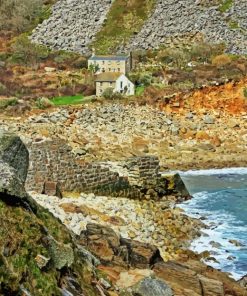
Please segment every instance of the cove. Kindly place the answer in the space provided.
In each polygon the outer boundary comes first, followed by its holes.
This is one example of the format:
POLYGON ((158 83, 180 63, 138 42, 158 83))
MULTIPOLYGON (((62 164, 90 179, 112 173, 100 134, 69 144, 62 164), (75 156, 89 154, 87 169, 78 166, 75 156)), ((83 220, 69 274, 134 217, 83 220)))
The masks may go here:
POLYGON ((180 172, 181 176, 193 198, 190 200, 180 205, 188 215, 197 218, 203 218, 203 222, 207 225, 207 229, 202 229, 202 236, 192 242, 191 249, 197 252, 209 251, 216 260, 205 261, 207 264, 226 272, 230 273, 233 278, 238 279, 247 274, 247 168, 232 168, 230 169, 204 170, 196 171, 180 172), (235 240, 240 244, 237 247, 235 240), (229 241, 234 239, 234 243, 229 241))

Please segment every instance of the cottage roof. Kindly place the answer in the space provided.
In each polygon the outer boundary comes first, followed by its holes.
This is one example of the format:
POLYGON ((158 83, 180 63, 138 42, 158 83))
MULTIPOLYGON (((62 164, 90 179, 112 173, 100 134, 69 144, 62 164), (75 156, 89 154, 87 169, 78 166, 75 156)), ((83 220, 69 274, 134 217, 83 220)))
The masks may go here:
POLYGON ((123 76, 123 73, 115 72, 103 72, 105 73, 101 73, 97 75, 96 76, 95 81, 98 82, 115 82, 122 74, 123 76))
POLYGON ((112 56, 108 55, 110 56, 102 55, 96 55, 92 56, 88 59, 91 60, 95 61, 102 60, 106 61, 110 60, 119 61, 124 61, 128 60, 129 56, 123 55, 114 55, 112 56))

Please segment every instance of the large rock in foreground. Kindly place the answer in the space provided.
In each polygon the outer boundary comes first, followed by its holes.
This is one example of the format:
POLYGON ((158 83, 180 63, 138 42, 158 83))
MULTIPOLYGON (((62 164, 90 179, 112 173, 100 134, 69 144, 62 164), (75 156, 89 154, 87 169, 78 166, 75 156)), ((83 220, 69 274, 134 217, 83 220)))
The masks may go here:
POLYGON ((22 182, 23 184, 25 181, 27 176, 29 160, 29 154, 27 149, 24 144, 18 136, 0 131, 0 159, 5 162, 10 166, 16 169, 16 174, 22 182))
POLYGON ((0 249, 0 295, 33 295, 37 296, 62 295, 99 295, 99 289, 92 283, 100 280, 94 266, 89 252, 82 252, 81 248, 77 247, 67 228, 63 225, 47 211, 40 206, 38 206, 26 192, 24 186, 28 164, 28 152, 24 145, 18 137, 8 134, 1 133, 0 138, 0 249))

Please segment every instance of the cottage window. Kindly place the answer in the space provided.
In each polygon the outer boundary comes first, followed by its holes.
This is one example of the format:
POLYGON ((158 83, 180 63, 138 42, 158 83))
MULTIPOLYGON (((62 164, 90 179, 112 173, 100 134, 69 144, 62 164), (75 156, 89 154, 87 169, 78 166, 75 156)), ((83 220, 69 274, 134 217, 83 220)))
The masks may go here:
POLYGON ((120 86, 121 90, 123 87, 123 82, 121 81, 120 86))
POLYGON ((118 72, 122 71, 120 70, 122 69, 118 68, 118 72))
POLYGON ((111 72, 111 68, 109 68, 109 72, 111 72))
POLYGON ((102 68, 102 72, 105 72, 105 68, 102 68))

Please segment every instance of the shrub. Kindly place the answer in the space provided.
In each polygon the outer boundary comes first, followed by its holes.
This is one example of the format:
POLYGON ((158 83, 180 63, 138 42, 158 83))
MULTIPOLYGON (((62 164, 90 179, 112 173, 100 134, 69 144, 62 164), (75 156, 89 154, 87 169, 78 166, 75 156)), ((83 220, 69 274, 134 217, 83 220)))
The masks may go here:
POLYGON ((188 50, 182 48, 180 49, 166 48, 168 49, 164 49, 158 56, 158 60, 166 64, 171 64, 176 67, 178 68, 182 68, 186 66, 190 60, 190 55, 188 51, 188 50))
POLYGON ((107 99, 111 99, 111 100, 113 99, 118 100, 116 99, 121 99, 123 98, 122 94, 118 93, 119 92, 114 92, 113 88, 109 88, 105 89, 105 90, 102 95, 103 98, 107 99))
POLYGON ((36 102, 36 107, 39 109, 46 109, 54 106, 54 105, 48 98, 44 98, 43 96, 43 98, 39 98, 36 102))
POLYGON ((225 12, 226 12, 231 8, 233 4, 233 0, 223 0, 219 8, 220 12, 224 13, 225 12))
POLYGON ((6 86, 0 82, 0 95, 1 95, 5 94, 6 88, 6 86))
POLYGON ((46 47, 39 45, 31 43, 27 36, 28 35, 23 34, 16 38, 13 43, 12 46, 13 53, 11 59, 12 62, 22 63, 26 65, 33 65, 48 57, 49 53, 48 49, 46 47))
POLYGON ((228 55, 224 54, 220 54, 222 55, 215 56, 212 60, 212 64, 217 67, 221 67, 226 66, 226 65, 231 63, 231 59, 228 55))
POLYGON ((247 88, 246 86, 243 90, 244 97, 247 98, 247 88))
POLYGON ((42 12, 43 4, 43 0, 0 0, 0 30, 11 30, 20 33, 25 31, 30 30, 33 25, 33 22, 39 17, 42 12))
POLYGON ((11 98, 9 99, 4 99, 0 100, 0 109, 4 109, 8 107, 9 106, 13 106, 17 105, 18 101, 16 98, 11 98))
POLYGON ((215 51, 217 50, 217 55, 218 54, 221 54, 222 49, 218 49, 218 51, 216 48, 219 46, 215 45, 213 46, 209 44, 205 43, 194 43, 192 47, 190 52, 192 61, 205 62, 209 62, 212 56, 215 55, 215 51), (218 53, 218 52, 220 50, 220 53, 218 53))
POLYGON ((148 74, 143 75, 145 76, 140 77, 139 81, 140 83, 141 84, 145 86, 147 86, 151 85, 152 81, 152 76, 148 74))

